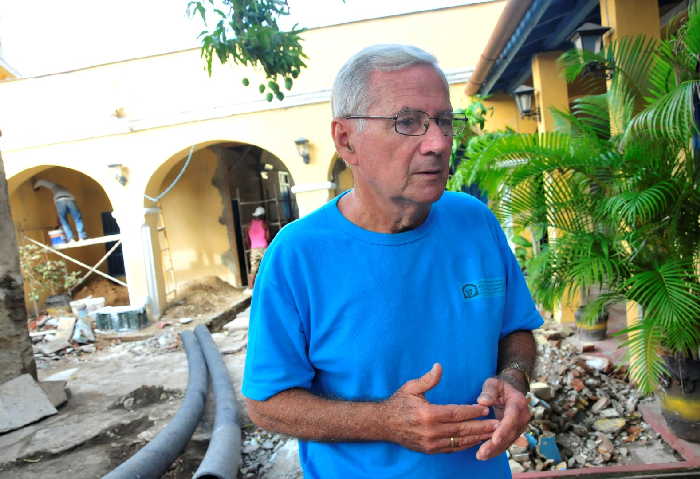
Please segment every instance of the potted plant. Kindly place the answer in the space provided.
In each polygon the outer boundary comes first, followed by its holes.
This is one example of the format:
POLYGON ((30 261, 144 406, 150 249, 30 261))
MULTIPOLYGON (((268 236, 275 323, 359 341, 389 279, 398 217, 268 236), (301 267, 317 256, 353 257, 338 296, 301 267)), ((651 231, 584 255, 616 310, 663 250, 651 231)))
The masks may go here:
MULTIPOLYGON (((600 290, 615 270, 609 263, 611 251, 605 247, 611 243, 613 230, 604 225, 605 218, 600 210, 601 201, 614 186, 613 164, 602 165, 594 159, 613 150, 606 111, 594 116, 582 113, 606 101, 601 97, 589 97, 577 101, 574 114, 555 112, 560 131, 544 134, 518 134, 512 131, 494 132, 469 140, 465 156, 447 185, 452 189, 458 189, 462 183, 477 183, 487 194, 497 217, 519 234, 512 237, 521 263, 525 267, 527 280, 535 300, 547 310, 551 310, 565 302, 572 302, 576 293, 591 299, 591 289, 600 290)), ((594 339, 586 333, 597 328, 596 339, 605 329, 593 324, 604 325, 608 315, 604 310, 594 319, 583 320, 579 310, 577 323, 587 339, 594 339)))
POLYGON ((27 244, 19 248, 21 269, 23 277, 28 287, 28 296, 35 304, 43 300, 49 313, 70 312, 69 305, 70 298, 69 293, 72 287, 79 281, 80 271, 69 272, 66 263, 62 260, 50 260, 40 247, 32 244, 27 244))
POLYGON ((575 50, 564 54, 561 60, 570 80, 592 69, 586 67, 593 61, 615 67, 607 93, 576 99, 571 114, 557 112, 558 132, 528 135, 514 134, 495 138, 478 148, 469 167, 472 175, 499 179, 503 185, 489 196, 499 212, 524 225, 539 217, 542 206, 546 207, 546 224, 555 234, 548 238, 547 247, 528 262, 528 278, 536 298, 538 285, 552 298, 561 298, 567 290, 599 286, 604 292, 586 306, 583 317, 591 321, 613 302, 633 302, 641 306, 643 318, 623 331, 630 354, 630 375, 643 392, 659 391, 664 415, 670 427, 682 438, 700 442, 700 419, 696 405, 700 399, 700 146, 697 118, 700 114, 700 10, 692 4, 687 21, 672 38, 659 42, 641 37, 612 42, 600 55, 575 50))
POLYGON ((700 442, 700 414, 696 408, 700 397, 700 163, 700 6, 691 1, 686 18, 675 22, 673 34, 660 43, 639 37, 610 44, 599 56, 575 51, 569 52, 561 59, 571 79, 593 62, 606 62, 615 68, 610 88, 611 108, 615 124, 620 128, 620 150, 637 150, 637 163, 633 165, 625 188, 607 203, 610 215, 619 221, 628 238, 627 259, 630 273, 610 294, 639 304, 644 318, 629 329, 627 344, 632 354, 632 375, 643 390, 650 391, 660 386, 662 411, 670 427, 679 437, 700 442))

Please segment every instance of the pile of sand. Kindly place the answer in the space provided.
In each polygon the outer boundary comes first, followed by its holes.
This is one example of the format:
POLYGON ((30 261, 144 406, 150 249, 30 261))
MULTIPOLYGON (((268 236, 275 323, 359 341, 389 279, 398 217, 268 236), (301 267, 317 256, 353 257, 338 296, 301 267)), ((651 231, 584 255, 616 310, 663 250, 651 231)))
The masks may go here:
POLYGON ((242 296, 240 291, 216 276, 208 276, 186 283, 178 293, 175 299, 166 306, 162 319, 165 320, 189 317, 194 318, 216 315, 229 307, 242 296))
POLYGON ((79 286, 72 295, 73 300, 82 299, 88 297, 105 297, 105 305, 111 306, 130 305, 128 290, 126 287, 119 285, 99 276, 93 274, 86 282, 79 286))

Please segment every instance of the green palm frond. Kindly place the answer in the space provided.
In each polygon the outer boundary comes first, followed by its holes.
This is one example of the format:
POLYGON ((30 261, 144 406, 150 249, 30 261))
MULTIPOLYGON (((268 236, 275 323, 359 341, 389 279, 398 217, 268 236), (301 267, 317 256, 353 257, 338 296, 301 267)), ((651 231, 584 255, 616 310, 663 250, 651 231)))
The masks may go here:
POLYGON ((671 181, 667 180, 640 191, 626 191, 611 197, 605 202, 603 207, 610 216, 631 226, 635 226, 641 223, 647 223, 659 217, 660 213, 667 210, 670 203, 673 203, 678 193, 674 183, 671 181))
POLYGON ((689 265, 676 260, 670 260, 656 268, 635 274, 625 283, 628 290, 625 296, 638 303, 644 308, 645 316, 644 322, 657 324, 665 331, 664 344, 673 352, 686 353, 696 347, 700 341, 700 290, 697 282, 690 281, 693 275, 689 265))
POLYGON ((633 134, 638 135, 642 133, 656 139, 668 138, 673 141, 684 142, 688 140, 692 134, 697 132, 697 128, 694 123, 693 116, 693 98, 700 90, 700 80, 688 80, 662 96, 633 119, 627 132, 625 142, 629 142, 629 136, 633 134))
POLYGON ((622 343, 622 347, 627 347, 630 366, 630 377, 643 393, 652 393, 657 387, 659 378, 668 372, 667 368, 659 351, 664 342, 665 330, 659 325, 651 322, 644 320, 631 327, 617 333, 619 335, 627 334, 627 339, 622 343))
POLYGON ((688 10, 688 19, 684 29, 684 44, 689 54, 695 57, 697 62, 698 55, 700 57, 700 4, 695 1, 690 3, 688 10))

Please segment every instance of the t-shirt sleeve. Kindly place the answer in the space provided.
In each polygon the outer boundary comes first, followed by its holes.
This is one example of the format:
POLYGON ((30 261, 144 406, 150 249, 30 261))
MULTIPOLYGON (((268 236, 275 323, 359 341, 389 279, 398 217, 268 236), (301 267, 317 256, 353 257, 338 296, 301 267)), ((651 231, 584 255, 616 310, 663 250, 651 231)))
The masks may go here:
POLYGON ((504 233, 498 221, 490 211, 486 210, 489 227, 497 242, 503 258, 505 258, 506 290, 504 314, 500 336, 503 337, 517 330, 532 330, 541 327, 543 323, 541 316, 537 310, 519 265, 508 243, 504 233))
POLYGON ((284 274, 287 269, 276 248, 272 248, 265 255, 256 282, 251 306, 247 358, 244 371, 242 392, 244 396, 254 400, 265 400, 278 393, 291 388, 300 388, 309 389, 315 373, 307 355, 308 343, 299 312, 284 274))

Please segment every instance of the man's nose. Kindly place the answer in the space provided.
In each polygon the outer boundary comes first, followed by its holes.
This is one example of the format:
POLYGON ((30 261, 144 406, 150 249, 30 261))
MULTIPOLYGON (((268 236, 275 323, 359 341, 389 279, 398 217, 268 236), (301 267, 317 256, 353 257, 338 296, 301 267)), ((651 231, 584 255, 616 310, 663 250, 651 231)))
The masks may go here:
POLYGON ((445 136, 435 120, 431 120, 429 124, 428 129, 422 137, 420 152, 425 155, 431 154, 440 155, 445 155, 451 151, 452 143, 452 136, 445 136))

